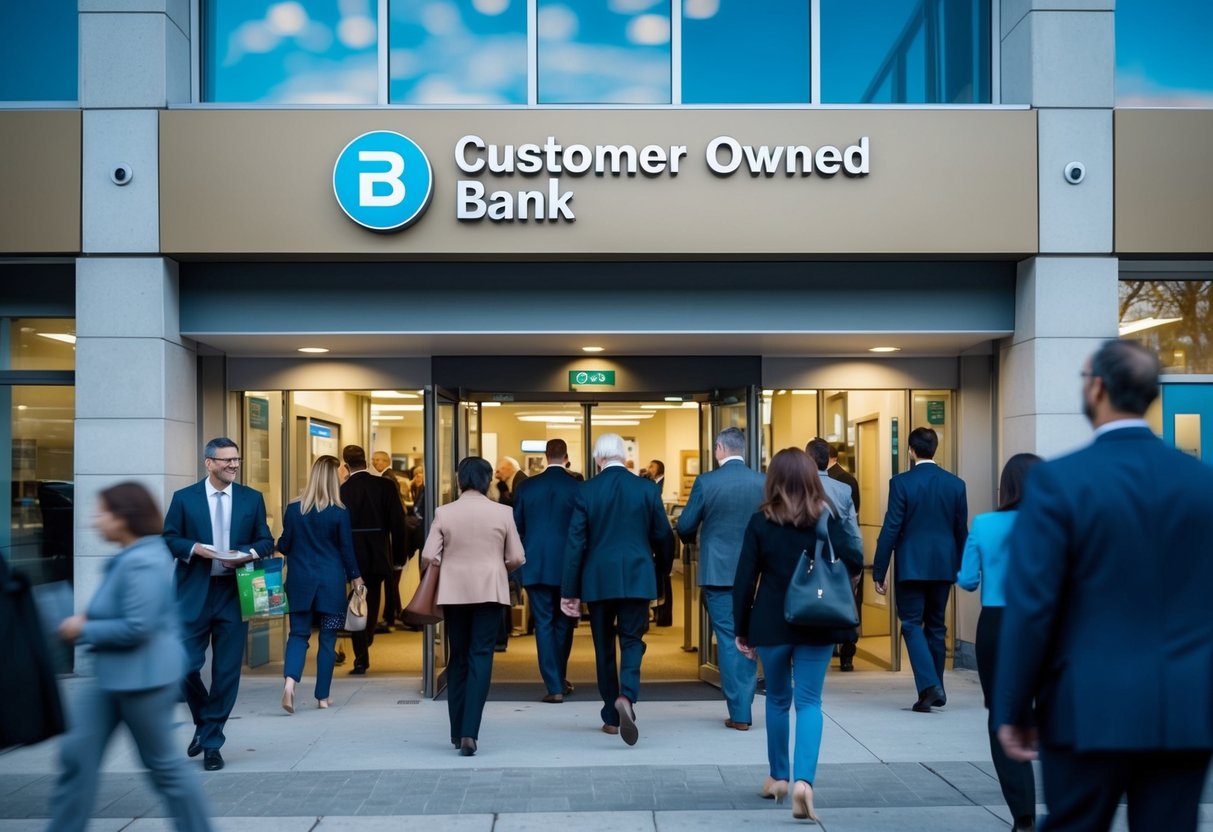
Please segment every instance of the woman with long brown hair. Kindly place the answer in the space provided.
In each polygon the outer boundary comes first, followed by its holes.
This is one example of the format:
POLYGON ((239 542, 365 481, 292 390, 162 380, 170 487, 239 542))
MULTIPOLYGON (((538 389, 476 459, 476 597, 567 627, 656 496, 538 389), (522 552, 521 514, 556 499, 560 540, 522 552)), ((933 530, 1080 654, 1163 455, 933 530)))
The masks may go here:
POLYGON ((760 794, 780 800, 789 793, 789 781, 794 779, 792 807, 794 818, 815 820, 812 786, 815 776, 822 732, 821 693, 834 645, 854 637, 854 630, 803 627, 790 624, 784 618, 785 595, 802 552, 816 552, 818 521, 823 512, 832 511, 819 478, 816 464, 799 448, 788 448, 776 453, 767 470, 763 503, 747 525, 734 583, 734 608, 737 648, 751 660, 756 653, 762 660, 766 682, 766 721, 769 774, 760 794), (789 712, 794 702, 796 713, 796 731, 793 759, 789 761, 790 725, 789 712))

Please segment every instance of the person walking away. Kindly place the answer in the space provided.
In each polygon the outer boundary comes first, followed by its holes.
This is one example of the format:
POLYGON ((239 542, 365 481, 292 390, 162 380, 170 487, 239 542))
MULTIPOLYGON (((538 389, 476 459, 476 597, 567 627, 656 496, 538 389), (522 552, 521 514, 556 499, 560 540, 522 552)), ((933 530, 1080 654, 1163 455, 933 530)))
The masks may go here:
POLYGON ((960 564, 967 535, 967 499, 964 481, 939 467, 933 460, 939 442, 934 429, 918 427, 911 432, 908 441, 912 468, 890 479, 888 505, 873 561, 873 586, 880 595, 887 594, 886 577, 895 553, 896 609, 913 672, 918 697, 911 710, 922 713, 947 704, 943 683, 946 655, 946 607, 960 564))
MULTIPOLYGON (((749 658, 760 657, 765 672, 768 775, 760 794, 781 801, 788 793, 789 780, 793 782, 792 817, 817 821, 813 791, 822 735, 822 689, 835 644, 846 639, 847 630, 790 625, 784 618, 785 597, 802 552, 816 552, 819 520, 829 525, 831 510, 814 462, 798 447, 778 451, 767 469, 763 502, 746 527, 733 588, 737 648, 749 658), (789 761, 790 726, 789 712, 794 703, 797 714, 793 755, 789 761)), ((844 560, 860 558, 860 551, 835 553, 844 560)))
POLYGON ((492 501, 486 497, 493 471, 490 463, 479 457, 467 457, 458 464, 456 473, 460 496, 454 502, 438 507, 421 555, 423 568, 441 567, 436 603, 442 608, 450 650, 447 667, 448 709, 451 742, 464 757, 476 754, 484 707, 491 682, 494 647, 502 607, 510 604, 507 573, 525 564, 524 552, 510 507, 492 501))
POLYGON ((658 492, 651 484, 627 473, 625 443, 619 434, 602 434, 594 444, 594 458, 600 473, 579 487, 572 515, 565 551, 561 609, 570 618, 580 618, 582 600, 588 604, 596 659, 597 684, 602 701, 602 732, 620 735, 626 744, 634 745, 638 739, 634 706, 639 696, 641 660, 645 651, 643 636, 647 623, 649 603, 657 597, 657 575, 669 575, 673 556, 673 534, 658 492))
POLYGON ((560 704, 574 690, 567 677, 567 668, 572 644, 575 621, 560 611, 560 585, 564 570, 565 547, 574 501, 580 484, 567 469, 567 443, 562 439, 554 438, 547 441, 545 451, 547 465, 543 473, 523 481, 515 491, 513 508, 514 518, 526 555, 526 562, 520 571, 520 578, 528 597, 530 609, 535 621, 535 640, 539 669, 546 691, 541 701, 560 704))
POLYGON ((994 712, 1003 749, 1012 760, 1031 759, 1038 739, 1047 816, 1041 830, 1107 830, 1121 798, 1126 796, 1129 829, 1192 832, 1199 824, 1199 806, 1213 748, 1213 624, 1206 598, 1213 576, 1213 469, 1156 437, 1143 416, 1160 391, 1158 356, 1132 340, 1107 341, 1083 365, 1081 385, 1084 412, 1096 431, 1090 445, 1032 469, 1012 533, 1005 606, 995 677, 994 712))
POLYGON ((677 521, 677 534, 684 543, 693 543, 699 533, 698 579, 716 639, 722 691, 726 701, 728 716, 724 721, 725 728, 747 731, 752 725, 752 707, 756 689, 756 664, 742 655, 736 648, 733 611, 733 583, 742 541, 749 520, 763 500, 764 477, 745 465, 745 435, 739 428, 729 427, 718 433, 713 450, 719 467, 696 478, 687 504, 677 521))
POLYGON ((85 611, 62 621, 57 634, 66 642, 86 645, 95 655, 95 678, 84 681, 71 711, 70 728, 59 749, 62 770, 52 795, 49 832, 84 832, 95 801, 103 755, 118 724, 125 723, 178 832, 210 832, 209 805, 196 776, 173 751, 171 741, 185 664, 175 592, 172 559, 161 535, 163 528, 159 509, 149 492, 139 483, 124 482, 101 491, 92 527, 107 541, 122 547, 105 565, 103 579, 85 611))
POLYGON ((289 503, 284 516, 283 533, 276 548, 289 559, 285 589, 290 607, 290 626, 284 661, 284 689, 281 706, 289 713, 294 713, 295 686, 301 681, 313 625, 318 625, 317 674, 314 694, 319 708, 328 708, 331 703, 330 691, 335 659, 336 632, 344 627, 347 579, 357 591, 365 592, 354 554, 349 514, 340 499, 338 469, 341 461, 330 455, 322 455, 313 463, 306 486, 300 498, 289 503))
POLYGON ((1034 454, 1020 453, 1008 460, 1001 473, 998 510, 975 516, 966 544, 957 583, 962 590, 973 591, 980 585, 982 608, 978 619, 975 648, 979 678, 988 714, 988 728, 992 759, 1004 798, 1012 814, 1015 832, 1029 832, 1035 829, 1035 779, 1030 762, 1010 760, 1002 749, 991 709, 997 653, 1005 602, 1004 584, 1009 558, 1010 536, 1024 492, 1024 483, 1029 470, 1043 460, 1034 454))
POLYGON ((177 491, 172 498, 164 523, 163 537, 177 563, 177 591, 187 659, 184 692, 196 729, 186 752, 190 758, 202 754, 205 770, 222 770, 224 763, 220 750, 225 741, 224 728, 236 701, 249 624, 243 621, 234 571, 236 565, 272 555, 274 541, 266 521, 265 502, 260 492, 235 482, 240 470, 241 459, 238 444, 224 436, 206 443, 203 462, 208 475, 200 482, 177 491), (209 690, 200 677, 208 645, 211 649, 211 682, 209 690))
MULTIPOLYGON (((861 499, 859 484, 855 476, 840 464, 838 450, 835 444, 829 444, 828 466, 826 472, 830 480, 843 483, 850 489, 852 502, 857 519, 861 499)), ((841 672, 852 672, 854 668, 854 658, 856 654, 859 629, 856 629, 856 640, 838 644, 837 649, 839 660, 839 668, 841 672)), ((863 584, 861 571, 859 580, 854 581, 853 586, 854 597, 857 610, 863 610, 863 584)))

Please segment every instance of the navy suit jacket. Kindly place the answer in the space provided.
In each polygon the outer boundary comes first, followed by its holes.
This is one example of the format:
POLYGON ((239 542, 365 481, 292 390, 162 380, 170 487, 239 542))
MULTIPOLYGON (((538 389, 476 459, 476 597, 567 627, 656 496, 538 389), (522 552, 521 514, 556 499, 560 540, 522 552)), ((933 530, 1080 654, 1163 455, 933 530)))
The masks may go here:
POLYGON ((513 498, 514 519, 526 554, 526 562, 520 569, 522 585, 527 586, 539 585, 560 586, 563 578, 565 550, 575 497, 581 484, 563 467, 552 466, 540 474, 526 479, 519 484, 513 498))
POLYGON ((937 581, 954 582, 960 566, 967 535, 967 500, 965 484, 961 479, 932 463, 920 464, 890 479, 888 506, 878 539, 873 566, 873 580, 885 582, 891 558, 896 554, 896 580, 937 581))
POLYGON ((994 714, 998 724, 1031 725, 1033 697, 1042 743, 1077 751, 1213 749, 1213 616, 1209 616, 1207 594, 1213 582, 1213 468, 1168 446, 1143 427, 1111 430, 1080 451, 1032 468, 1011 536, 1004 615, 995 681, 994 714))
POLYGON ((656 574, 669 575, 673 557, 673 534, 658 490, 652 483, 634 475, 622 466, 609 466, 578 488, 566 546, 562 596, 590 602, 612 599, 654 599, 658 596, 656 574))
POLYGON ((702 523, 699 552, 699 582, 701 586, 732 587, 747 525, 763 500, 764 476, 752 470, 740 460, 730 460, 718 468, 696 478, 688 503, 677 520, 678 537, 687 542, 693 541, 697 530, 702 523))
POLYGON ((289 503, 285 513, 283 533, 277 545, 278 550, 287 556, 286 592, 291 612, 317 611, 334 615, 342 614, 346 607, 345 582, 361 576, 355 558, 348 510, 331 504, 322 511, 313 510, 303 515, 300 500, 289 503))
MULTIPOLYGON (((174 493, 165 521, 163 535, 171 553, 177 560, 177 591, 182 621, 187 623, 196 620, 202 613, 208 590, 211 572, 211 559, 190 556, 194 543, 213 544, 211 520, 204 479, 195 483, 174 493)), ((231 497, 230 548, 246 552, 252 550, 260 557, 267 557, 273 552, 274 542, 267 524, 264 500, 260 491, 233 482, 229 487, 231 497)))
POLYGON ((361 575, 367 581, 392 575, 393 563, 405 564, 412 553, 406 548, 409 537, 402 503, 395 482, 361 469, 353 474, 340 486, 340 497, 348 510, 353 534, 355 555, 361 575))

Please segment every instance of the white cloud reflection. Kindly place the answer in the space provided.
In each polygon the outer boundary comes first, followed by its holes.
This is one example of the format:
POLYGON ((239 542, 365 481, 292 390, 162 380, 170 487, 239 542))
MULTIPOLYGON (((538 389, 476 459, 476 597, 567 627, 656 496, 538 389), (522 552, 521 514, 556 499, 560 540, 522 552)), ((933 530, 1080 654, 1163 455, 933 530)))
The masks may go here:
POLYGON ((497 16, 507 11, 510 5, 510 0, 472 0, 472 4, 474 9, 481 14, 488 16, 497 16))
POLYGON ((611 11, 619 14, 630 15, 642 13, 660 4, 668 8, 668 0, 624 0, 609 0, 608 7, 611 11))
POLYGON ((299 2, 290 1, 275 3, 268 8, 265 21, 268 27, 274 34, 286 37, 295 36, 303 32, 309 21, 308 15, 304 7, 299 2))
POLYGON ((538 17, 538 37, 543 40, 560 41, 567 41, 573 39, 577 34, 579 27, 579 21, 575 12, 567 6, 561 5, 545 5, 540 9, 538 17))
POLYGON ((670 102, 670 66, 668 54, 657 50, 640 50, 614 46, 575 44, 554 44, 544 48, 540 61, 539 96, 542 104, 573 103, 661 104, 670 102))
POLYGON ((627 25, 627 37, 630 42, 644 46, 659 46, 670 42, 671 30, 670 20, 665 16, 654 14, 637 15, 627 25))
POLYGON ((376 44, 378 39, 378 33, 376 23, 371 17, 357 15, 359 16, 344 16, 337 26, 337 35, 343 45, 350 49, 357 50, 364 49, 376 44))
POLYGON ((684 0, 683 17, 698 20, 704 20, 712 18, 719 12, 720 6, 720 0, 684 0))

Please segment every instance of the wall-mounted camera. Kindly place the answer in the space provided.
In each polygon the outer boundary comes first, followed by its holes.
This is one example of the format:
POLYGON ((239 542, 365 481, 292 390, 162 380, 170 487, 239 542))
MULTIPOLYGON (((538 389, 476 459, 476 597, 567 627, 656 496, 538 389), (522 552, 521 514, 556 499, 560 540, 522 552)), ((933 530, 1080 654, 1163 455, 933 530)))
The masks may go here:
POLYGON ((117 163, 111 171, 110 178, 115 185, 122 186, 129 184, 133 177, 133 169, 128 163, 117 163))
POLYGON ((1084 163, 1074 161, 1067 164, 1064 169, 1064 176, 1067 182, 1072 185, 1080 184, 1085 178, 1086 171, 1084 163))

